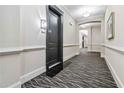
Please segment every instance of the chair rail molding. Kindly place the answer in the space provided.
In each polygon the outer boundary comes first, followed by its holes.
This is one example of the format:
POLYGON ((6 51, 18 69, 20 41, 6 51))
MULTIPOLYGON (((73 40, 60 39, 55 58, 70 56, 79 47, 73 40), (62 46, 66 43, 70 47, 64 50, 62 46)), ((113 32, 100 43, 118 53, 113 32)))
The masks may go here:
POLYGON ((45 50, 46 48, 46 46, 30 46, 26 47, 20 47, 8 48, 4 48, 0 49, 0 56, 10 55, 19 54, 22 52, 34 51, 39 50, 45 50))
POLYGON ((78 44, 64 44, 64 47, 71 47, 80 46, 78 44))
POLYGON ((108 48, 122 54, 124 54, 124 47, 117 46, 113 46, 105 44, 102 44, 103 47, 108 48))

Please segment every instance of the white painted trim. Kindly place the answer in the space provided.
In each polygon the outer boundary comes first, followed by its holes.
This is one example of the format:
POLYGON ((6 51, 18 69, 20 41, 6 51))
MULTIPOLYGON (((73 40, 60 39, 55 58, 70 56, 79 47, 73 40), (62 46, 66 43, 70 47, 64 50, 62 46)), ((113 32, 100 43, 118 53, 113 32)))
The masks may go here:
POLYGON ((22 84, 26 82, 39 75, 45 72, 46 70, 46 68, 44 67, 37 69, 31 72, 24 75, 20 77, 20 81, 17 82, 7 87, 10 88, 21 88, 21 84, 22 84))
MULTIPOLYGON (((45 50, 46 48, 46 46, 31 46, 27 47, 22 47, 8 48, 2 48, 0 51, 0 56, 11 55, 18 54, 22 52, 34 51, 39 50, 45 50)), ((74 44, 66 44, 62 47, 66 48, 64 47, 75 47, 80 45, 74 44)))
POLYGON ((65 44, 64 47, 75 47, 80 45, 74 44, 65 44))
POLYGON ((105 47, 111 49, 119 53, 123 53, 124 55, 124 47, 112 46, 104 44, 102 45, 105 47))
POLYGON ((8 87, 9 88, 21 88, 21 82, 19 81, 15 83, 8 87))
POLYGON ((112 76, 113 76, 116 83, 119 88, 124 88, 124 86, 120 79, 119 78, 116 72, 108 60, 106 56, 105 55, 105 59, 108 66, 112 74, 112 76))
POLYGON ((31 51, 40 50, 45 50, 47 48, 44 46, 32 46, 30 47, 25 47, 23 48, 23 52, 31 51))
POLYGON ((0 56, 9 55, 20 54, 18 53, 30 51, 41 50, 45 50, 46 47, 44 46, 33 46, 31 47, 22 47, 8 48, 2 48, 0 51, 0 56))
POLYGON ((25 83, 26 82, 39 75, 45 72, 46 71, 46 67, 45 66, 40 68, 39 68, 35 70, 24 75, 20 77, 21 81, 21 83, 25 83))
POLYGON ((22 48, 2 48, 0 51, 0 56, 13 54, 19 54, 22 50, 22 48))
POLYGON ((95 21, 99 21, 103 20, 104 16, 102 15, 97 15, 99 16, 95 16, 84 18, 85 19, 80 19, 80 21, 78 21, 78 23, 79 25, 84 24, 88 22, 95 21))

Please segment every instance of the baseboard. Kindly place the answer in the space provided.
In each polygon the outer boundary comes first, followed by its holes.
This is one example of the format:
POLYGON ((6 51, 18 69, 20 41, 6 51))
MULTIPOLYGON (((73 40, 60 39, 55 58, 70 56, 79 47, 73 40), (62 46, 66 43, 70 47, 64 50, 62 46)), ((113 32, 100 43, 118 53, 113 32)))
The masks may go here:
POLYGON ((79 55, 81 53, 78 52, 74 55, 79 55))
POLYGON ((22 76, 21 76, 20 80, 21 78, 21 82, 22 84, 26 82, 39 75, 45 72, 46 70, 45 66, 40 68, 39 68, 33 71, 22 76))
POLYGON ((70 55, 66 57, 64 57, 64 61, 65 61, 75 56, 77 54, 72 54, 74 55, 70 55))
POLYGON ((9 88, 21 88, 21 82, 19 82, 21 81, 17 82, 8 87, 9 88))
POLYGON ((111 72, 114 79, 116 83, 119 88, 124 88, 124 86, 120 79, 119 78, 116 72, 106 57, 107 56, 104 57, 107 64, 111 72))

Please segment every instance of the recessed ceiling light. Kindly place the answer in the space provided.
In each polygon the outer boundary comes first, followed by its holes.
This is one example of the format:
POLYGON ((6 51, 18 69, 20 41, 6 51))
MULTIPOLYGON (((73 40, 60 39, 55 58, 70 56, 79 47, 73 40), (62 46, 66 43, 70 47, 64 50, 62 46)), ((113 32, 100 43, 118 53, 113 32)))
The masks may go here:
POLYGON ((91 6, 93 7, 87 6, 84 7, 82 12, 84 17, 89 17, 91 14, 92 13, 95 11, 95 7, 91 6))
POLYGON ((89 10, 85 8, 84 10, 83 8, 83 16, 86 17, 90 16, 90 10, 89 10))
POLYGON ((90 15, 90 13, 88 12, 86 12, 82 15, 85 17, 89 17, 90 15))

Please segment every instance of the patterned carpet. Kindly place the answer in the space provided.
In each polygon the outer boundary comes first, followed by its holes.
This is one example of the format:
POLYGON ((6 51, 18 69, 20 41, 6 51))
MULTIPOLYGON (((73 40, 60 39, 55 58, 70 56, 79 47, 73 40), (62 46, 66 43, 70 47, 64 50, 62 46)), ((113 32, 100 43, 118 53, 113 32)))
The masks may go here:
POLYGON ((65 62, 64 63, 64 69, 62 71, 52 78, 49 77, 45 75, 45 73, 42 74, 27 82, 23 84, 22 83, 22 88, 116 88, 117 86, 111 74, 109 69, 108 68, 104 59, 100 58, 100 57, 99 53, 88 53, 84 51, 82 51, 79 56, 76 56, 65 62))

